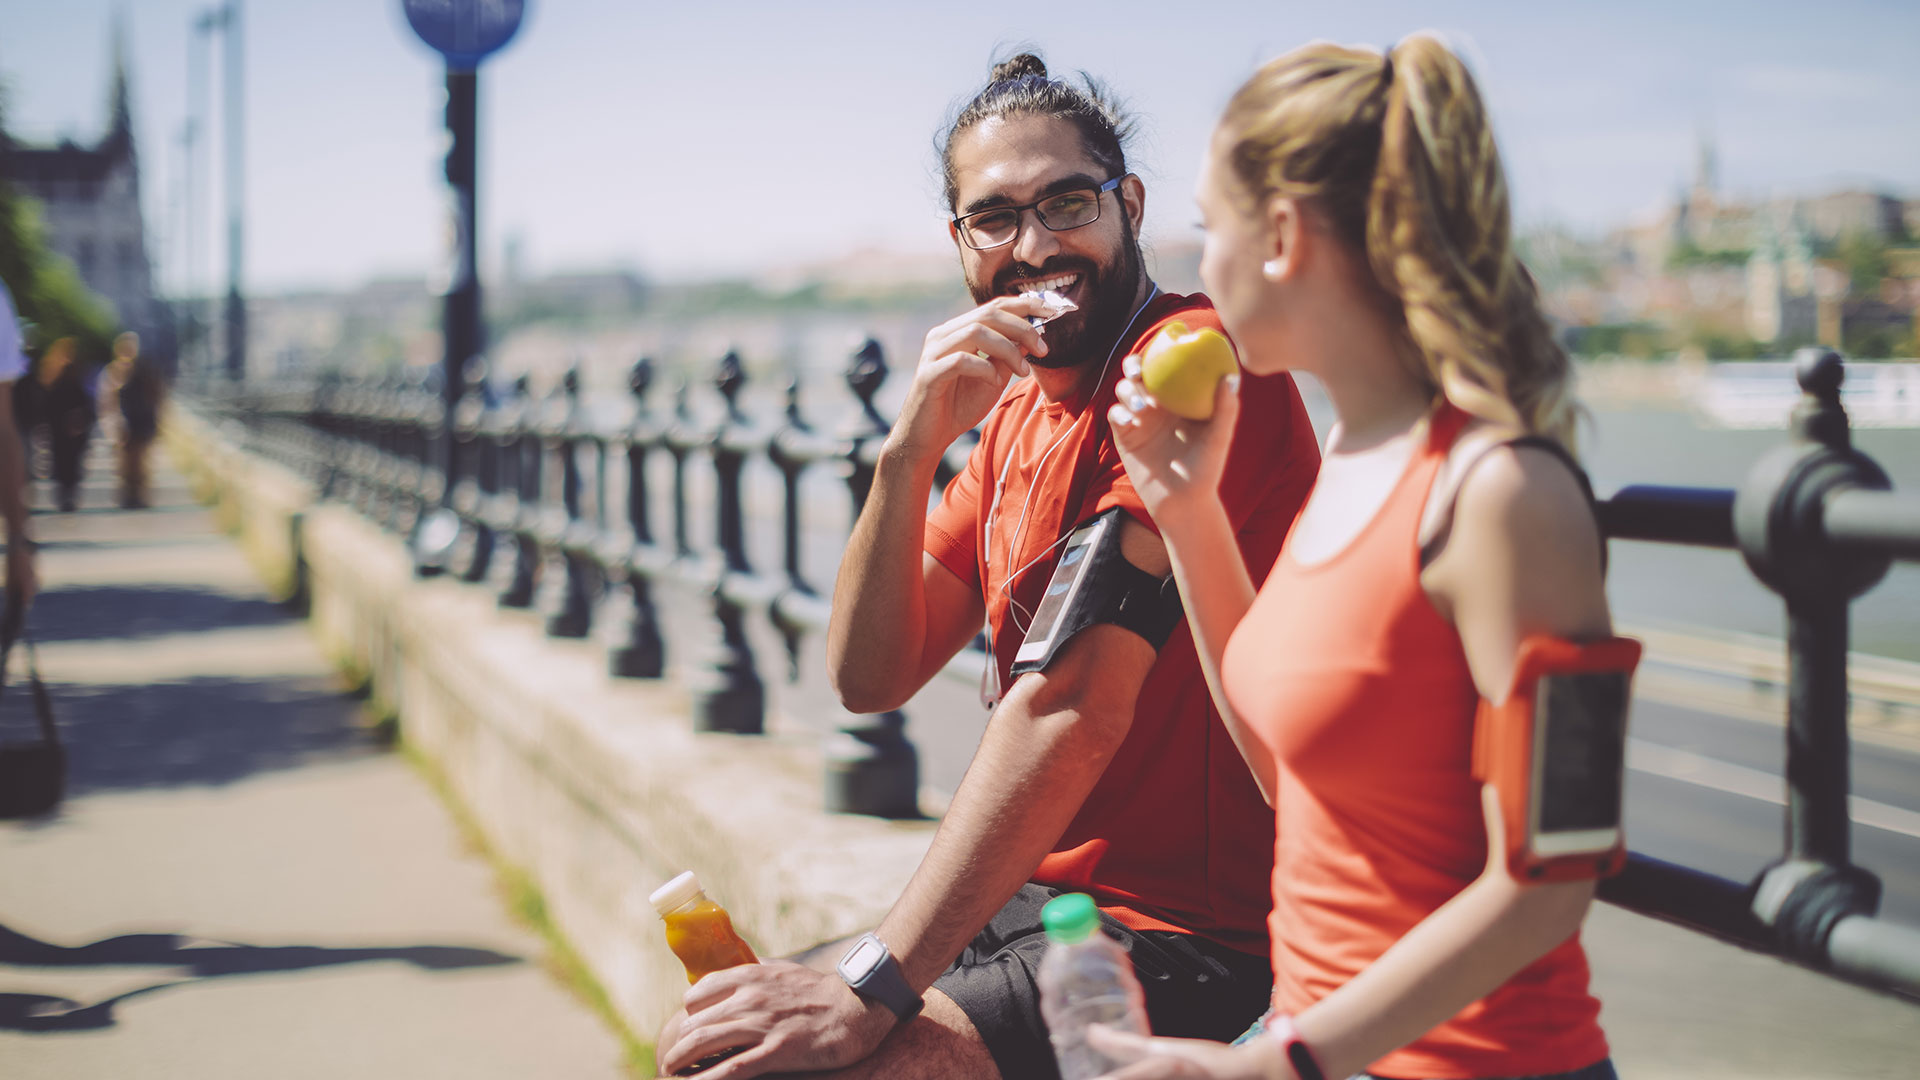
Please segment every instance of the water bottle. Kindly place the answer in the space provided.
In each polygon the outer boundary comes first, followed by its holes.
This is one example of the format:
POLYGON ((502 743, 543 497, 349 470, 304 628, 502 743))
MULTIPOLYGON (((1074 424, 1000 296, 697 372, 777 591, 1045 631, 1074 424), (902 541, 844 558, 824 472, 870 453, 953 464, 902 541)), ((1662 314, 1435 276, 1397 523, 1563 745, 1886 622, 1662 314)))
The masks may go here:
POLYGON ((1043 907, 1041 921, 1050 943, 1038 971, 1041 1009, 1063 1080, 1089 1080, 1123 1065, 1090 1048, 1086 1042, 1086 1027, 1098 1023, 1145 1035, 1150 1033, 1143 993, 1125 949, 1100 929, 1098 909, 1089 895, 1074 892, 1054 898, 1043 907))

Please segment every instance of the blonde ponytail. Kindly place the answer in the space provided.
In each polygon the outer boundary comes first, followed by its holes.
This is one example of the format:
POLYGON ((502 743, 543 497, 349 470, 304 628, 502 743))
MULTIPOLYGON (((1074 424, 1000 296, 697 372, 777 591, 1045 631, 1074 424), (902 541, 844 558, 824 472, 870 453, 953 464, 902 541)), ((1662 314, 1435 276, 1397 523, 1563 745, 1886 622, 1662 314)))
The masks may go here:
POLYGON ((1308 46, 1268 63, 1235 94, 1221 123, 1233 169, 1247 189, 1263 199, 1282 194, 1314 201, 1342 237, 1365 254, 1379 288, 1398 303, 1406 334, 1405 356, 1415 373, 1455 406, 1489 421, 1552 437, 1572 450, 1575 416, 1569 360, 1553 336, 1530 275, 1513 251, 1509 197, 1493 134, 1475 84, 1463 63, 1434 36, 1421 33, 1405 40, 1387 55, 1323 44, 1308 46))

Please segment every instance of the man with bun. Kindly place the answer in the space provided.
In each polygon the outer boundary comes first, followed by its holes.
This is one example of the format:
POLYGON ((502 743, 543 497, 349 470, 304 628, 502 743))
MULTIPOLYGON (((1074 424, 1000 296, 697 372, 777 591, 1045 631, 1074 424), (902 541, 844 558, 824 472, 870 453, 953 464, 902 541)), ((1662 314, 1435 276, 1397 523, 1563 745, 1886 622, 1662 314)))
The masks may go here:
MULTIPOLYGON (((888 1079, 1057 1077, 1034 978, 1045 947, 1039 908, 1061 892, 1089 892, 1134 960, 1155 1032, 1230 1040, 1266 1008, 1271 986, 1266 928, 1273 818, 1217 712, 1171 589, 1168 554, 1120 462, 1106 417, 1125 359, 1170 323, 1220 328, 1207 298, 1166 294, 1147 277, 1137 237, 1145 209, 1145 185, 1127 169, 1123 148, 1130 126, 1097 82, 1054 80, 1039 57, 1023 54, 1001 64, 950 125, 941 144, 949 227, 976 307, 931 330, 837 579, 827 652, 832 682, 847 709, 867 714, 901 706, 986 625, 991 652, 983 697, 995 705, 980 746, 919 868, 874 934, 812 951, 820 966, 776 961, 714 973, 694 986, 658 1041, 663 1073, 733 1052, 702 1074, 720 1080, 808 1070, 888 1079), (1084 583, 1100 611, 1074 633, 1060 632, 1043 663, 1014 665, 1041 612, 1070 535, 1104 516, 1114 556, 1084 583), (966 468, 927 512, 940 454, 976 424, 983 432, 966 468)), ((1239 394, 1271 422, 1245 426, 1233 443, 1221 487, 1250 574, 1263 577, 1316 476, 1319 449, 1293 382, 1282 376, 1248 377, 1239 394)))

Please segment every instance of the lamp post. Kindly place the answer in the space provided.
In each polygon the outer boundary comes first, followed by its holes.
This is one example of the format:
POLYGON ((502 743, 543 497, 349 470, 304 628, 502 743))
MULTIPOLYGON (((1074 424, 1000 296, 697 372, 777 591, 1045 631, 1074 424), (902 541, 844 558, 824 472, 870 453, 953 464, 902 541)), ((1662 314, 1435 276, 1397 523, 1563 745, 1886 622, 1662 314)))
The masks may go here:
POLYGON ((226 55, 224 64, 226 181, 228 258, 228 286, 225 315, 226 366, 228 377, 237 383, 244 378, 246 367, 246 312, 241 290, 243 266, 243 99, 244 79, 240 0, 230 0, 222 11, 222 28, 225 35, 226 55))
POLYGON ((453 250, 449 253, 451 268, 443 300, 443 404, 442 477, 440 508, 432 514, 447 527, 420 530, 415 539, 416 570, 423 574, 438 573, 458 536, 457 519, 450 507, 456 482, 454 450, 457 406, 467 383, 467 367, 485 348, 477 242, 477 183, 478 67, 485 58, 507 44, 517 32, 523 15, 524 0, 402 0, 402 8, 413 31, 445 58, 447 99, 445 117, 449 138, 445 167, 452 213, 453 250))
POLYGON ((485 58, 507 44, 517 32, 523 16, 524 0, 402 0, 403 11, 416 34, 445 58, 447 95, 446 120, 450 141, 444 169, 452 200, 454 247, 451 256, 452 271, 444 297, 443 326, 446 407, 451 413, 465 384, 464 366, 485 347, 477 253, 477 165, 478 67, 485 58))

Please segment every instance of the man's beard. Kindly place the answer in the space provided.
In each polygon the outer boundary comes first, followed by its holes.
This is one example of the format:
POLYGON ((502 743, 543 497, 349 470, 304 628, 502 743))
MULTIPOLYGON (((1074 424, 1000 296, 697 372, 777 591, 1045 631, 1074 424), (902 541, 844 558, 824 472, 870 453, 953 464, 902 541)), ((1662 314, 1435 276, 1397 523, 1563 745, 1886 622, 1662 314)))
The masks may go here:
POLYGON ((1018 262, 1002 271, 987 288, 970 279, 967 286, 977 304, 1022 288, 1022 282, 1038 282, 1067 273, 1080 274, 1080 295, 1091 298, 1089 303, 1046 324, 1041 331, 1049 348, 1046 356, 1027 358, 1035 366, 1057 369, 1073 367, 1097 359, 1104 359, 1131 317, 1143 270, 1143 260, 1129 221, 1123 216, 1121 242, 1104 266, 1078 256, 1057 257, 1036 268, 1018 262))

